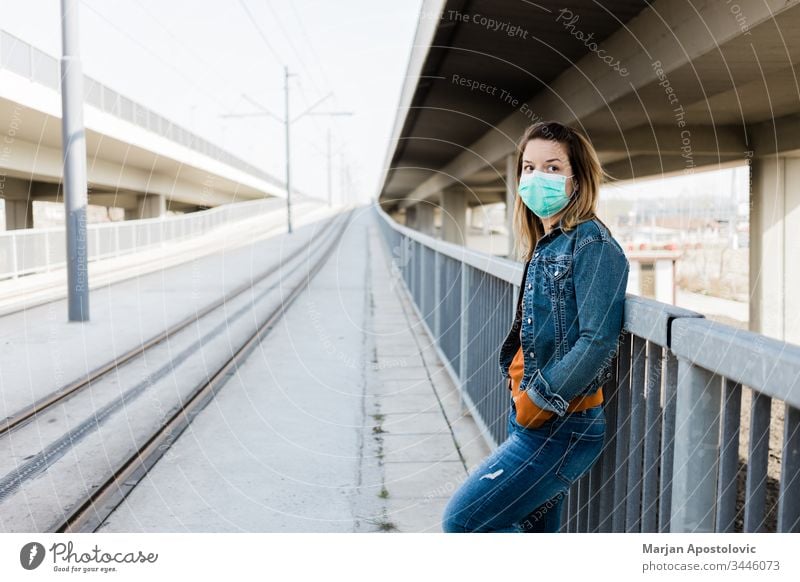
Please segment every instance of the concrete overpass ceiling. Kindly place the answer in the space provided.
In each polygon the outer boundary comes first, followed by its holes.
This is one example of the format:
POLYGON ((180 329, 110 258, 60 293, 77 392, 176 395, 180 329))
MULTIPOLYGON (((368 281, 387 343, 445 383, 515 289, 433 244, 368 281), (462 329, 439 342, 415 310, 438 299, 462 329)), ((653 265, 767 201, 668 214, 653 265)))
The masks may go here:
MULTIPOLYGON (((791 63, 800 63, 800 36, 794 32, 800 29, 800 5, 794 5, 748 30, 751 34, 738 36, 718 44, 716 48, 667 73, 669 85, 686 113, 686 122, 692 125, 737 125, 744 131, 743 126, 781 116, 797 111, 800 88, 798 67, 793 68, 791 63)), ((582 119, 581 124, 588 133, 606 130, 617 125, 623 129, 649 124, 675 126, 675 104, 668 99, 664 88, 655 77, 652 82, 616 100, 607 102, 605 107, 582 119)), ((676 46, 676 51, 690 50, 682 43, 676 46)))
POLYGON ((500 189, 504 187, 505 161, 524 126, 539 119, 560 119, 582 128, 590 136, 610 174, 622 179, 647 177, 646 172, 666 174, 690 167, 717 167, 744 160, 746 151, 756 149, 761 156, 778 151, 791 157, 800 147, 800 64, 800 5, 797 0, 738 3, 709 1, 688 5, 681 0, 661 0, 654 2, 610 2, 536 3, 551 11, 549 15, 529 2, 459 2, 440 0, 443 9, 419 75, 407 80, 406 92, 414 88, 409 108, 397 112, 403 123, 395 125, 394 146, 382 193, 411 200, 427 199, 451 185, 500 189), (505 90, 527 108, 528 115, 493 95, 453 83, 453 74, 505 90), (528 33, 528 40, 491 31, 468 19, 478 12, 501 23, 521 25, 528 33), (580 39, 591 31, 594 40, 628 70, 625 76, 599 59, 580 39), (563 7, 580 16, 571 30, 556 18, 563 7), (680 157, 689 142, 688 159, 680 157))
POLYGON ((407 192, 409 183, 414 182, 405 168, 440 168, 464 151, 464 145, 474 142, 515 109, 512 100, 517 100, 517 108, 589 51, 586 46, 565 32, 562 24, 554 22, 562 8, 569 8, 589 22, 597 40, 602 41, 648 5, 644 0, 616 1, 613 15, 591 0, 528 3, 517 0, 451 0, 446 2, 403 125, 402 136, 393 155, 384 192, 390 196, 394 192, 407 192), (495 31, 487 29, 489 18, 506 27, 495 31), (473 82, 484 83, 483 90, 459 84, 473 82), (521 29, 515 34, 506 34, 514 25, 521 29))

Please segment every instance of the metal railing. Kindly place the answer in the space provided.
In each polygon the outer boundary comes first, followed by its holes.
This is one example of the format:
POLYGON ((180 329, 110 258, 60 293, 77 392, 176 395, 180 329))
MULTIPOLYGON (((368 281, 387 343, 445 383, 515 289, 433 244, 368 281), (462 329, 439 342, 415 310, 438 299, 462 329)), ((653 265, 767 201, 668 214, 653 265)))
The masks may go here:
MULTIPOLYGON (((611 379, 603 386, 608 431, 602 456, 589 472, 571 487, 564 507, 563 532, 667 532, 800 531, 800 347, 706 320, 698 313, 628 294, 626 300, 623 332, 611 379), (773 398, 783 402, 782 442, 770 446, 770 411, 773 398), (752 394, 749 428, 745 434, 741 425, 744 384, 752 394), (768 476, 769 452, 780 458, 780 478, 768 476), (749 446, 742 465, 739 453, 739 440, 746 435, 749 446), (768 494, 778 502, 767 508, 768 494)), ((510 328, 524 265, 439 240, 396 223, 376 204, 377 219, 392 256, 393 275, 402 280, 451 377, 489 445, 495 447, 506 438, 506 422, 510 405, 508 389, 498 369, 499 348, 510 328)))
MULTIPOLYGON (((281 188, 285 188, 285 184, 257 167, 204 139, 89 77, 84 75, 84 94, 86 103, 98 109, 150 131, 165 138, 224 163, 281 188)), ((9 33, 0 30, 0 68, 6 69, 37 83, 59 92, 60 85, 59 60, 9 33)))
MULTIPOLYGON (((224 205, 207 210, 177 216, 88 224, 87 229, 88 260, 92 261, 136 252, 146 248, 191 237, 202 236, 220 225, 250 218, 272 211, 284 208, 285 203, 278 199, 241 202, 224 205)), ((65 227, 21 229, 0 232, 0 279, 15 277, 49 270, 66 266, 66 240, 65 227)), ((285 221, 285 215, 282 211, 276 218, 276 223, 285 221)))

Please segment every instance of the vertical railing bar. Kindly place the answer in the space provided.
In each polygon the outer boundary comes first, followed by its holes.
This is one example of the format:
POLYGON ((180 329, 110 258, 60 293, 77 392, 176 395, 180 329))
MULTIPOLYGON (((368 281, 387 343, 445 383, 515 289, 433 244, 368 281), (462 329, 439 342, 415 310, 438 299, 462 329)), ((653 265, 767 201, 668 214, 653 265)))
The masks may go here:
POLYGON ((751 388, 751 410, 750 431, 748 447, 748 465, 746 481, 744 531, 749 533, 761 531, 764 523, 766 502, 766 486, 769 448, 769 430, 771 407, 771 398, 751 388))
POLYGON ((413 269, 414 265, 413 256, 413 247, 415 243, 414 239, 407 238, 408 242, 408 247, 406 250, 407 261, 406 262, 406 285, 413 297, 413 269))
POLYGON ((579 480, 579 519, 577 527, 577 532, 585 533, 589 531, 590 487, 590 476, 591 470, 579 480))
POLYGON ((800 410, 786 404, 784 410, 784 430, 781 463, 780 490, 778 504, 778 532, 787 533, 800 533, 800 410))
POLYGON ((665 355, 665 377, 662 410, 663 408, 661 447, 661 463, 659 479, 659 533, 670 533, 671 523, 672 483, 674 452, 674 442, 676 418, 677 388, 678 360, 671 350, 667 349, 665 355))
POLYGON ((465 412, 465 404, 464 393, 467 388, 467 356, 466 352, 468 344, 469 324, 469 287, 470 266, 465 262, 461 262, 461 290, 460 329, 459 366, 459 377, 461 389, 459 390, 461 412, 465 412))
POLYGON ((723 405, 721 436, 720 464, 718 486, 717 501, 716 532, 731 533, 735 531, 738 474, 739 460, 739 438, 741 411, 741 384, 729 379, 725 379, 723 395, 723 405))
POLYGON ((619 355, 617 394, 617 421, 615 457, 617 465, 614 482, 614 504, 612 508, 613 521, 612 532, 624 532, 626 521, 627 469, 630 439, 630 389, 631 367, 631 349, 632 343, 631 334, 626 332, 623 337, 619 355))
POLYGON ((569 524, 568 531, 571 533, 577 533, 579 495, 577 491, 578 485, 577 481, 569 488, 569 524))
POLYGON ((589 508, 588 515, 587 532, 597 533, 600 521, 601 509, 602 482, 603 467, 601 462, 597 462, 592 467, 589 474, 589 491, 588 500, 589 508))
POLYGON ((612 376, 603 387, 604 410, 606 421, 606 441, 601 459, 598 464, 602 464, 602 479, 600 487, 598 532, 607 533, 612 531, 612 523, 616 465, 615 459, 617 424, 617 394, 619 355, 617 354, 612 362, 611 368, 612 376))
POLYGON ((629 455, 627 467, 627 480, 628 490, 626 502, 626 512, 625 531, 631 533, 638 533, 640 528, 641 514, 643 438, 645 422, 644 394, 645 388, 646 342, 643 338, 633 335, 633 362, 631 380, 630 436, 629 455))
POLYGON ((661 404, 662 382, 663 348, 655 343, 648 340, 647 345, 648 354, 647 367, 647 379, 645 397, 645 430, 643 460, 642 520, 641 531, 647 533, 656 533, 658 529, 658 472, 661 455, 660 447, 661 431, 661 404))
POLYGON ((434 335, 437 343, 441 343, 441 294, 441 279, 440 275, 441 269, 441 255, 438 251, 434 251, 434 271, 432 274, 434 281, 434 335))

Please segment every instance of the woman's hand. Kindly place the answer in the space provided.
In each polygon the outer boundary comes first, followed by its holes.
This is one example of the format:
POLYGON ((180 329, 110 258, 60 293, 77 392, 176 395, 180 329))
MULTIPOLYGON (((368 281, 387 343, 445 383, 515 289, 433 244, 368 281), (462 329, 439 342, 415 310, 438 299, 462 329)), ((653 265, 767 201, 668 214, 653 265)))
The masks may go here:
POLYGON ((527 428, 537 428, 556 413, 541 408, 534 404, 525 392, 519 392, 513 396, 515 406, 517 423, 527 428))

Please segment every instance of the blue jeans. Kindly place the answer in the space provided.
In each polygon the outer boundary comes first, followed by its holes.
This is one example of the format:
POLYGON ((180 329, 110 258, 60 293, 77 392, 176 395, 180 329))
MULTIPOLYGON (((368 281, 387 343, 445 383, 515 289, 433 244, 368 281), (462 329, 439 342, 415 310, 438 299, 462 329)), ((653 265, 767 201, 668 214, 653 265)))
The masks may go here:
POLYGON ((556 532, 560 529, 562 503, 571 485, 588 471, 600 456, 604 445, 606 421, 602 405, 550 419, 534 430, 517 424, 515 407, 512 403, 508 418, 508 438, 474 469, 448 502, 444 512, 442 526, 444 532, 462 533, 469 532, 556 532))

